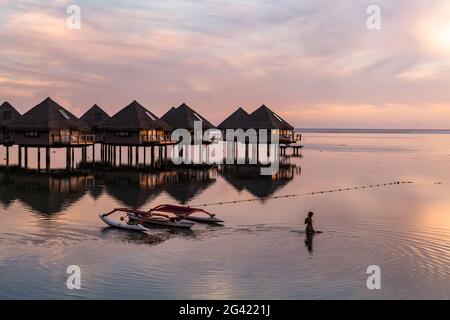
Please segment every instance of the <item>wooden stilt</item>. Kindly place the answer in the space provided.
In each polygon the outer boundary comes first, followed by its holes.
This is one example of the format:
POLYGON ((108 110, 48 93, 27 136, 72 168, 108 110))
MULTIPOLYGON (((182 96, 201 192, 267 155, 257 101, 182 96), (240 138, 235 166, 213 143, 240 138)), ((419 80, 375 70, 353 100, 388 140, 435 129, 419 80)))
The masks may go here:
POLYGON ((18 149, 18 167, 21 168, 22 166, 22 148, 19 144, 18 149))
POLYGON ((123 165, 122 164, 122 146, 119 146, 119 166, 123 165))
POLYGON ((92 146, 92 163, 94 167, 95 165, 95 142, 92 146))
POLYGON ((151 146, 151 165, 153 168, 155 161, 155 146, 151 146))
POLYGON ((70 147, 66 147, 66 169, 70 171, 71 167, 71 158, 70 147))
POLYGON ((249 163, 249 143, 247 142, 245 142, 245 162, 246 164, 249 163))
POLYGON ((256 151, 256 162, 258 165, 259 161, 259 137, 257 138, 256 151))
POLYGON ((41 167, 41 154, 40 150, 42 149, 38 148, 37 149, 37 171, 39 174, 41 167))
POLYGON ((143 164, 145 168, 146 165, 146 148, 144 145, 143 150, 143 164))
POLYGON ((71 153, 72 153, 71 157, 72 163, 72 167, 74 170, 75 166, 75 159, 74 152, 75 148, 71 148, 71 153))
POLYGON ((136 146, 135 149, 135 158, 136 156, 135 163, 136 167, 138 166, 139 162, 139 146, 136 146))
POLYGON ((48 173, 50 170, 50 148, 48 147, 46 147, 46 172, 48 173))
POLYGON ((9 146, 6 146, 6 169, 9 170, 9 146))
POLYGON ((24 167, 26 169, 28 169, 28 147, 25 147, 24 150, 24 162, 25 160, 24 167))

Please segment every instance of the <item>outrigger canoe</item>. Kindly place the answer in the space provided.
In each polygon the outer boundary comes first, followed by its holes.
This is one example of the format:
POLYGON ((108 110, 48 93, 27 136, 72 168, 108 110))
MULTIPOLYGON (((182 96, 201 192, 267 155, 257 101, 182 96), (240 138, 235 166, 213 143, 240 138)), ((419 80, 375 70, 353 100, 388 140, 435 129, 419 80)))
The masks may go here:
POLYGON ((191 228, 196 222, 216 224, 225 222, 214 215, 202 209, 186 207, 181 206, 164 204, 151 209, 148 211, 142 211, 133 209, 121 208, 117 208, 110 212, 99 216, 103 221, 109 225, 130 230, 139 230, 141 227, 146 229, 142 224, 151 224, 160 226, 180 228, 191 228), (116 212, 124 212, 127 216, 128 220, 134 223, 120 223, 114 222, 106 217, 116 212), (197 214, 204 214, 202 216, 197 214))
POLYGON ((202 209, 174 205, 164 204, 165 205, 160 205, 154 208, 149 211, 151 213, 167 213, 174 214, 179 217, 189 221, 205 223, 210 223, 217 224, 225 222, 219 218, 214 214, 202 209), (203 214, 203 216, 199 216, 198 214, 203 214))
MULTIPOLYGON (((125 213, 129 221, 134 222, 130 225, 151 224, 160 226, 164 226, 174 228, 191 228, 195 223, 191 221, 184 220, 183 218, 178 216, 174 214, 166 213, 166 214, 150 211, 147 212, 133 209, 123 208, 117 208, 112 211, 108 213, 101 215, 101 219, 107 223, 109 223, 103 219, 116 212, 121 212, 125 213)), ((121 225, 116 227, 122 227, 126 229, 129 224, 119 224, 121 225)))

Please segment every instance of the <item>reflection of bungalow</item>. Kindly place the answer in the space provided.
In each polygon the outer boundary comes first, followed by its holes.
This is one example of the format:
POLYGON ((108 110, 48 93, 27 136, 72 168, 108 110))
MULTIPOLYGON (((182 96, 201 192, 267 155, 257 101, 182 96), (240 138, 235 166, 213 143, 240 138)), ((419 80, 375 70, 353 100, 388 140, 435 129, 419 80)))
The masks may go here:
POLYGON ((126 172, 106 172, 104 176, 104 183, 108 194, 118 201, 129 207, 138 208, 142 206, 159 195, 163 191, 163 186, 166 180, 166 172, 152 173, 134 171, 126 172))
POLYGON ((13 140, 12 134, 7 130, 8 125, 13 121, 17 119, 21 116, 19 112, 9 103, 8 102, 4 102, 0 107, 0 144, 4 144, 8 146, 12 144, 13 140))
POLYGON ((4 174, 0 173, 0 204, 1 202, 5 210, 6 209, 14 202, 14 201, 17 197, 17 196, 14 191, 13 184, 14 186, 14 180, 12 176, 8 174, 4 174))
POLYGON ((190 108, 187 104, 183 103, 183 104, 176 108, 172 107, 168 112, 161 117, 162 120, 171 126, 172 130, 179 129, 185 129, 189 131, 193 135, 195 122, 201 121, 202 128, 203 132, 210 129, 215 129, 215 126, 197 112, 190 108))
MULTIPOLYGON (((19 200, 29 206, 35 211, 41 214, 51 214, 58 213, 71 205, 83 196, 87 188, 86 181, 86 177, 82 176, 76 176, 64 177, 54 176, 32 175, 24 173, 18 173, 18 174, 3 176, 2 183, 6 183, 6 188, 19 200), (4 180, 7 176, 8 180, 4 180)), ((1 202, 5 201, 4 197, 0 197, 1 202)), ((4 189, 1 184, 0 189, 4 189)))
POLYGON ((186 170, 180 169, 176 171, 176 175, 172 177, 172 181, 166 184, 164 189, 172 198, 176 199, 179 203, 184 205, 189 202, 212 185, 216 182, 215 176, 213 171, 206 169, 188 169, 186 170))
POLYGON ((101 142, 103 141, 103 137, 99 131, 98 130, 99 125, 105 121, 106 120, 110 118, 110 116, 101 108, 96 104, 92 107, 85 113, 83 115, 80 119, 90 126, 91 130, 95 133, 95 141, 97 142, 101 142))
POLYGON ((263 129, 270 130, 271 135, 278 135, 280 144, 289 144, 298 142, 301 138, 300 134, 294 134, 294 128, 278 115, 268 108, 268 107, 264 105, 259 108, 250 114, 241 108, 237 110, 221 123, 218 128, 222 130, 231 129, 254 129, 256 130, 263 129))
POLYGON ((171 128, 163 121, 136 101, 133 101, 131 104, 121 110, 113 116, 104 122, 99 126, 99 130, 104 131, 104 143, 110 145, 133 146, 158 145, 170 143, 170 132, 171 128))
POLYGON ((293 180, 295 175, 298 171, 296 165, 291 165, 280 167, 278 172, 271 176, 266 176, 260 175, 260 167, 249 165, 225 165, 221 173, 225 180, 233 186, 238 191, 246 190, 254 196, 262 199, 271 196, 293 180))
POLYGON ((94 144, 94 136, 88 131, 90 130, 88 125, 51 99, 48 98, 11 123, 9 126, 10 130, 14 132, 14 143, 19 146, 19 163, 21 166, 21 147, 25 147, 25 167, 27 167, 28 161, 27 147, 33 147, 38 148, 38 167, 40 167, 40 147, 46 147, 46 155, 47 171, 50 167, 50 148, 67 148, 67 167, 71 168, 73 156, 73 148, 94 144), (72 155, 69 151, 72 150, 72 155))
POLYGON ((136 171, 118 171, 104 172, 101 176, 96 176, 97 185, 104 184, 106 192, 112 197, 126 206, 134 208, 140 208, 160 195, 163 190, 180 203, 186 203, 206 189, 216 181, 212 171, 208 170, 188 169, 171 169, 156 172, 136 171))

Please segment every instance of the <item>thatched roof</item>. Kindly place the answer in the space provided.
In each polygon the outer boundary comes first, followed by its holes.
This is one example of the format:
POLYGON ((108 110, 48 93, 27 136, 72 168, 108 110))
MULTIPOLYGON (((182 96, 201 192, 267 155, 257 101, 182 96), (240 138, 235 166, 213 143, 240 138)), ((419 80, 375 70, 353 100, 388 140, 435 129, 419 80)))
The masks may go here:
POLYGON ((85 130, 89 130, 89 126, 50 98, 46 98, 45 100, 14 121, 9 126, 10 128, 16 130, 38 130, 42 131, 66 129, 85 130))
POLYGON ((270 129, 289 130, 293 130, 294 128, 278 115, 268 108, 267 106, 263 105, 252 113, 248 114, 244 109, 240 108, 238 109, 222 122, 217 128, 223 130, 228 129, 270 129))
POLYGON ((289 124, 266 106, 262 105, 261 107, 256 110, 252 113, 250 115, 251 128, 258 129, 271 129, 288 130, 292 130, 295 128, 289 124))
POLYGON ((19 112, 8 102, 4 102, 4 103, 0 105, 0 128, 8 125, 13 121, 17 119, 21 116, 19 112))
POLYGON ((247 129, 251 126, 250 121, 250 116, 244 109, 240 108, 239 108, 222 122, 217 128, 222 130, 229 129, 247 129))
POLYGON ((183 129, 194 130, 194 121, 202 121, 202 126, 203 130, 213 129, 216 127, 194 110, 187 105, 188 104, 183 103, 183 104, 176 108, 172 107, 168 112, 160 118, 164 121, 174 129, 183 128, 183 129))
POLYGON ((281 118, 281 117, 264 105, 263 105, 257 109, 250 114, 250 121, 253 129, 270 129, 289 130, 293 130, 295 128, 281 118))
POLYGON ((102 123, 99 127, 100 129, 111 130, 128 130, 133 131, 144 130, 161 129, 169 131, 171 127, 147 109, 140 104, 136 100, 118 112, 113 116, 102 123))
POLYGON ((80 119, 89 125, 90 127, 95 128, 99 125, 104 121, 110 118, 110 116, 101 108, 96 104, 94 106, 89 109, 86 113, 84 113, 80 119))

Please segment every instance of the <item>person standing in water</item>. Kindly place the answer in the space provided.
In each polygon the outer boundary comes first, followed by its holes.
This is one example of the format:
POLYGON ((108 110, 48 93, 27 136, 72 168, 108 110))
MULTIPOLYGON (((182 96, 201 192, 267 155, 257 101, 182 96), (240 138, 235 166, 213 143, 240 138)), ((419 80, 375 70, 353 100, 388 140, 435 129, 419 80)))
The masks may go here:
POLYGON ((305 219, 306 229, 306 233, 310 235, 314 234, 316 231, 314 230, 312 217, 314 214, 314 213, 310 211, 305 219))
POLYGON ((314 214, 313 212, 309 212, 307 217, 305 218, 306 230, 306 235, 305 244, 307 247, 309 252, 312 252, 313 250, 313 236, 316 232, 313 226, 313 222, 312 217, 314 214))

